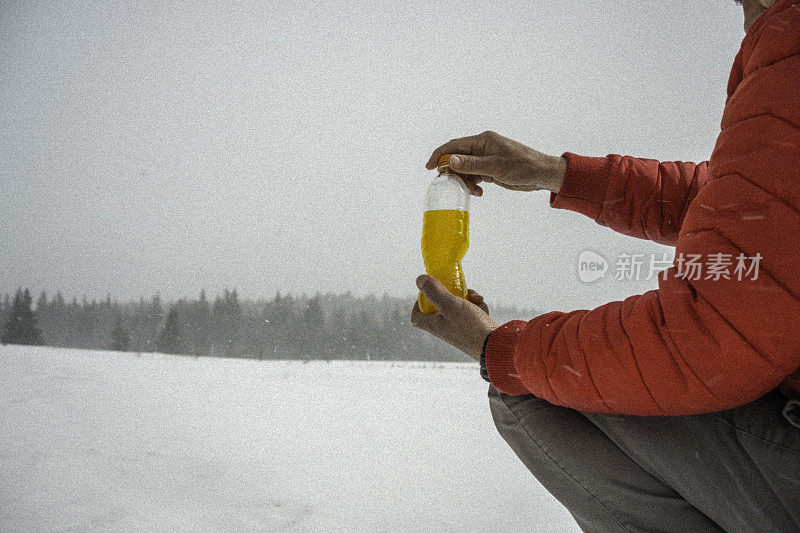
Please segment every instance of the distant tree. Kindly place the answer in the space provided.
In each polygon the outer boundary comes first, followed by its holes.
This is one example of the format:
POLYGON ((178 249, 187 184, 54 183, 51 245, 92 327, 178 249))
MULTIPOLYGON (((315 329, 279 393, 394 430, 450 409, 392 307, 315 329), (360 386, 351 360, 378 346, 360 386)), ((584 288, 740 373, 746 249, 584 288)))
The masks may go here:
POLYGON ((152 299, 147 311, 147 326, 149 335, 149 339, 151 346, 159 333, 161 325, 164 319, 164 310, 160 295, 156 294, 152 299))
POLYGON ((37 301, 36 308, 36 313, 46 313, 48 306, 48 300, 45 292, 42 291, 37 301))
POLYGON ((208 355, 211 347, 211 321, 211 306, 207 299, 205 290, 202 289, 199 300, 189 302, 185 314, 185 327, 182 332, 184 339, 184 348, 190 353, 194 355, 208 355))
POLYGON ((316 359, 324 357, 324 349, 326 342, 324 313, 321 305, 320 296, 317 294, 308 301, 303 311, 297 341, 300 347, 301 355, 304 359, 316 359))
POLYGON ((131 349, 135 351, 150 352, 154 351, 158 348, 157 344, 160 334, 163 329, 162 325, 164 321, 162 301, 159 294, 155 294, 150 301, 141 296, 137 304, 132 305, 130 325, 131 331, 131 349))
POLYGON ((68 338, 67 332, 68 328, 66 315, 67 305, 62 293, 58 291, 48 307, 48 317, 49 321, 47 330, 45 324, 40 323, 50 343, 57 346, 65 346, 68 338))
POLYGON ((132 305, 131 320, 130 325, 131 329, 132 343, 131 348, 135 351, 148 351, 153 342, 153 337, 150 336, 150 332, 147 326, 147 303, 144 297, 140 296, 138 303, 132 305))
POLYGON ((115 326, 111 333, 111 341, 110 350, 125 352, 130 349, 131 335, 123 323, 122 317, 118 314, 117 314, 115 326))
POLYGON ((32 300, 28 289, 23 290, 19 289, 16 294, 13 302, 10 316, 6 324, 2 339, 3 344, 38 345, 43 345, 42 333, 38 326, 36 316, 32 308, 32 300))
POLYGON ((346 322, 342 324, 340 333, 346 340, 345 342, 349 345, 348 350, 340 356, 349 359, 371 359, 376 355, 372 353, 372 339, 378 335, 377 326, 371 314, 364 309, 357 310, 355 307, 352 313, 347 317, 346 322))
POLYGON ((272 346, 273 357, 284 358, 295 358, 298 350, 296 343, 297 312, 295 308, 295 302, 291 295, 282 296, 279 290, 274 299, 265 306, 263 314, 267 337, 269 338, 272 346))
POLYGON ((345 308, 339 305, 332 312, 328 321, 328 338, 327 349, 330 353, 329 358, 351 359, 352 344, 348 335, 349 331, 348 329, 349 319, 345 308))
POLYGON ((178 354, 182 353, 183 344, 181 332, 179 308, 177 304, 171 307, 167 315, 165 325, 159 336, 157 343, 158 350, 164 353, 171 354, 178 354))
POLYGON ((324 313, 321 305, 320 296, 317 295, 309 300, 303 313, 303 320, 307 326, 317 328, 315 329, 320 329, 324 327, 324 313))
POLYGON ((241 353, 243 325, 243 314, 236 290, 225 289, 222 298, 217 297, 211 309, 212 327, 212 336, 211 355, 231 357, 245 355, 241 353))

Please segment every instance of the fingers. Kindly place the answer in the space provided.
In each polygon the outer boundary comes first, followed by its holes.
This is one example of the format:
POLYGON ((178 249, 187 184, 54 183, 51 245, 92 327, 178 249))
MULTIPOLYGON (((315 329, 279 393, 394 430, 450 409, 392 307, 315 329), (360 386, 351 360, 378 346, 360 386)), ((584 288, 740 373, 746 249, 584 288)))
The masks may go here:
POLYGON ((474 290, 472 289, 468 289, 468 292, 467 299, 472 302, 476 304, 476 305, 484 301, 484 300, 483 296, 478 293, 474 290))
POLYGON ((411 324, 415 327, 430 332, 434 332, 441 327, 444 317, 441 313, 424 314, 422 313, 418 302, 415 303, 412 309, 411 318, 411 324))
POLYGON ((436 279, 427 275, 420 275, 416 281, 418 288, 439 311, 441 313, 446 313, 453 308, 454 304, 459 298, 452 294, 436 279))
POLYGON ((426 164, 426 168, 433 169, 438 165, 439 158, 445 154, 452 154, 450 161, 450 167, 460 175, 471 194, 480 197, 483 193, 483 189, 477 184, 483 181, 490 182, 494 181, 492 176, 497 170, 499 165, 495 157, 479 155, 486 152, 488 140, 498 137, 492 132, 485 132, 478 135, 454 139, 444 144, 435 150, 426 164))
POLYGON ((468 301, 476 305, 481 309, 488 314, 489 312, 488 306, 485 302, 483 297, 475 291, 469 288, 467 297, 468 301))
POLYGON ((459 174, 466 175, 480 175, 482 180, 484 175, 489 176, 495 175, 499 169, 499 162, 496 156, 455 155, 452 155, 450 159, 450 167, 459 174))
POLYGON ((418 300, 415 303, 412 309, 411 316, 411 324, 418 328, 421 321, 425 315, 421 311, 418 300))
POLYGON ((484 182, 490 183, 494 182, 494 178, 490 176, 484 175, 478 175, 458 174, 462 179, 472 195, 480 197, 483 193, 483 188, 476 184, 484 182))
POLYGON ((475 135, 451 140, 441 146, 434 151, 426 165, 429 170, 436 168, 440 157, 445 154, 451 153, 468 154, 472 154, 485 146, 485 140, 479 135, 475 135))
POLYGON ((462 176, 462 179, 469 191, 472 196, 481 197, 483 193, 483 188, 476 184, 481 180, 471 179, 465 176, 462 176))

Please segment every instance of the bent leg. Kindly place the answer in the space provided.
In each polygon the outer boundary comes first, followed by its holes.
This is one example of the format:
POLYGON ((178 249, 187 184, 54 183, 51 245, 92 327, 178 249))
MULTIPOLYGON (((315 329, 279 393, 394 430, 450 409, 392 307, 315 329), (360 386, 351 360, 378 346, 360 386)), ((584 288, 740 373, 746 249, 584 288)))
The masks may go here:
POLYGON ((800 531, 800 430, 783 417, 782 411, 787 401, 779 392, 773 391, 763 397, 741 407, 716 413, 686 416, 652 417, 583 413, 638 465, 661 479, 727 531, 800 531))
POLYGON ((566 507, 584 531, 612 532, 617 531, 722 531, 716 524, 667 485, 645 470, 624 453, 612 440, 580 412, 551 404, 532 395, 508 396, 489 386, 489 399, 492 415, 499 432, 519 458, 545 488, 566 507))

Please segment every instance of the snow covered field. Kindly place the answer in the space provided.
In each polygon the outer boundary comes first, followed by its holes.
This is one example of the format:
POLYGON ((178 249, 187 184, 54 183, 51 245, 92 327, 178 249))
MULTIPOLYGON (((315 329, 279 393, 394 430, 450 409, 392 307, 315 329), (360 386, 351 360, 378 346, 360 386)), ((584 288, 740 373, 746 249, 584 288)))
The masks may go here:
POLYGON ((354 362, 269 362, 8 346, 0 346, 0 525, 2 531, 484 531, 578 531, 568 513, 538 485, 496 433, 487 407, 486 388, 474 364, 354 362))

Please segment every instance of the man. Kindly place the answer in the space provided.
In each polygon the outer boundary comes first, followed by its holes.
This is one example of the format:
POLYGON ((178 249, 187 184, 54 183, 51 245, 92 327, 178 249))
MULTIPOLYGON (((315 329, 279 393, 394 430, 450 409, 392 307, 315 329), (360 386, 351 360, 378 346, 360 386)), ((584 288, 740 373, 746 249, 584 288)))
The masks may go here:
POLYGON ((698 164, 619 157, 591 158, 568 153, 558 158, 543 154, 491 132, 447 142, 433 153, 427 167, 433 168, 441 154, 451 153, 450 167, 463 176, 472 194, 482 195, 481 181, 518 191, 551 190, 551 206, 577 211, 618 232, 676 246, 675 263, 659 277, 658 289, 592 310, 547 313, 528 322, 494 323, 481 296, 471 291, 467 301, 454 297, 432 278, 420 275, 416 284, 440 312, 423 316, 415 305, 411 321, 481 361, 482 374, 490 380, 489 401, 498 431, 541 483, 568 508, 580 526, 588 531, 800 531, 800 177, 800 0, 744 0, 745 36, 731 72, 721 131, 710 161, 698 164), (688 257, 701 258, 706 266, 725 258, 732 264, 730 272, 696 275, 688 267, 688 257))

